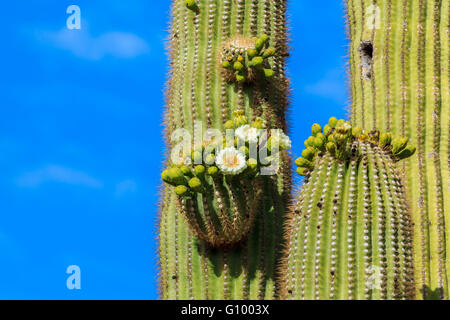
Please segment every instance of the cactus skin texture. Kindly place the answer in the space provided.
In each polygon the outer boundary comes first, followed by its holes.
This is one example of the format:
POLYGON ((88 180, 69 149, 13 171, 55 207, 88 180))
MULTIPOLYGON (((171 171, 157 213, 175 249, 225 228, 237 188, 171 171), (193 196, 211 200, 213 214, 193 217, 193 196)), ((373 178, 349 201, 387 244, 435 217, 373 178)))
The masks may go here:
POLYGON ((400 149, 412 148, 388 139, 382 134, 382 140, 377 130, 365 135, 359 128, 352 128, 343 121, 335 127, 337 119, 332 118, 323 135, 319 125, 313 125, 313 134, 316 138, 326 136, 321 143, 316 143, 314 147, 310 146, 311 138, 306 142, 307 150, 296 162, 302 175, 306 175, 306 179, 293 214, 288 225, 290 230, 287 235, 289 243, 285 264, 285 290, 282 295, 286 299, 356 299, 360 300, 373 299, 412 299, 415 293, 412 254, 412 227, 401 182, 394 164, 402 158, 400 149), (397 156, 393 155, 393 149, 397 149, 397 156), (309 158, 309 162, 301 161, 305 157, 309 158), (324 145, 327 145, 327 151, 322 151, 324 145))
POLYGON ((407 136, 417 148, 416 155, 398 165, 406 186, 406 194, 414 225, 414 252, 416 295, 418 299, 449 299, 450 251, 450 110, 449 38, 450 0, 362 0, 347 0, 348 31, 351 42, 350 47, 350 65, 352 80, 352 98, 353 102, 351 119, 352 123, 369 130, 375 127, 400 135, 407 136))
MULTIPOLYGON (((193 124, 197 120, 203 127, 223 130, 224 124, 236 110, 242 110, 251 122, 258 117, 265 119, 268 128, 279 128, 286 131, 285 115, 288 104, 288 82, 285 76, 285 58, 287 54, 287 39, 285 18, 286 0, 199 0, 195 1, 173 0, 171 12, 172 17, 169 44, 169 52, 171 64, 166 96, 166 132, 169 154, 175 144, 170 138, 176 129, 186 128, 191 134, 199 128, 193 124), (275 54, 267 59, 265 68, 274 70, 272 77, 260 77, 251 83, 228 81, 223 71, 221 56, 223 45, 232 38, 239 36, 250 38, 263 36, 268 35, 267 46, 275 48, 275 54)), ((274 299, 279 297, 281 289, 275 280, 280 277, 277 272, 283 245, 283 228, 290 196, 291 174, 290 162, 285 154, 278 175, 261 177, 261 191, 264 198, 256 204, 257 212, 254 224, 245 240, 237 245, 225 247, 212 247, 194 235, 185 219, 174 186, 164 186, 160 202, 159 231, 160 298, 168 299, 274 299)))

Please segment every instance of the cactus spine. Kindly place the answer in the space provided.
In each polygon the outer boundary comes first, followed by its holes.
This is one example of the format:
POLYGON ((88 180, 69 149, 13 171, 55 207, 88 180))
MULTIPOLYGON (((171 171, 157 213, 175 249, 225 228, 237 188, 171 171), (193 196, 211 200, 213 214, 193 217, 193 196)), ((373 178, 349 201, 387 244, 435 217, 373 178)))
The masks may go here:
POLYGON ((416 294, 418 298, 449 298, 450 254, 450 111, 449 35, 450 0, 347 0, 348 28, 351 41, 350 50, 352 85, 352 122, 369 130, 376 127, 394 134, 407 136, 417 148, 417 153, 399 166, 406 185, 408 204, 410 208, 414 225, 414 251, 416 294))
POLYGON ((379 134, 378 130, 365 134, 357 127, 353 128, 345 121, 332 118, 323 133, 319 125, 313 125, 313 136, 305 142, 307 148, 296 162, 299 174, 307 177, 289 224, 288 240, 289 244, 285 264, 285 290, 283 294, 286 299, 406 299, 414 297, 414 290, 412 256, 412 234, 410 218, 407 208, 402 186, 395 167, 395 162, 412 155, 415 149, 402 138, 393 138, 388 134, 379 134))
MULTIPOLYGON (((176 129, 185 128, 192 134, 199 129, 199 123, 205 128, 222 129, 234 112, 240 110, 253 122, 258 116, 265 120, 267 127, 286 130, 285 115, 287 104, 287 80, 284 73, 287 52, 285 16, 286 4, 285 0, 188 0, 174 0, 172 4, 172 18, 170 38, 170 50, 171 70, 167 87, 166 133, 169 140, 176 129), (223 49, 232 38, 239 36, 245 38, 247 43, 260 39, 262 35, 266 35, 270 55, 262 51, 256 52, 265 56, 263 72, 251 82, 243 81, 240 64, 236 64, 236 78, 232 79, 224 72, 223 49)), ((257 202, 257 213, 254 224, 247 238, 237 245, 213 247, 196 237, 182 213, 186 208, 176 193, 183 194, 190 188, 198 188, 198 181, 194 181, 187 186, 165 187, 162 195, 160 217, 160 294, 162 299, 272 299, 278 296, 280 289, 275 282, 277 275, 276 267, 280 256, 285 209, 290 194, 290 166, 285 155, 279 174, 262 178, 261 187, 263 199, 257 202)), ((168 147, 170 152, 176 143, 170 141, 168 147)), ((233 63, 247 61, 238 57, 233 63)), ((164 175, 168 181, 172 177, 164 175)))

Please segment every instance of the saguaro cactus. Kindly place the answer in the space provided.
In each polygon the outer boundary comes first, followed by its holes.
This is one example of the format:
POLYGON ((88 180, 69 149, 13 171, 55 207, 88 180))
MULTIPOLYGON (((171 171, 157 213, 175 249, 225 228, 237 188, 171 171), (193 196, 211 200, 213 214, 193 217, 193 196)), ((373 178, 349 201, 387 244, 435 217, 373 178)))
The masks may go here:
MULTIPOLYGON (((284 71, 287 52, 285 15, 286 0, 174 0, 172 6, 172 18, 169 47, 171 67, 167 89, 167 104, 166 127, 169 155, 177 142, 170 139, 177 129, 185 129, 192 135, 203 128, 225 129, 234 111, 242 112, 251 121, 264 118, 266 127, 286 130, 285 115, 287 104, 287 82, 284 71)), ((190 168, 181 175, 175 170, 163 173, 163 178, 178 187, 166 186, 163 192, 160 215, 160 295, 164 299, 272 299, 279 295, 280 289, 275 282, 277 276, 276 267, 281 256, 282 232, 290 190, 290 166, 285 153, 278 175, 260 177, 260 189, 263 197, 254 204, 255 212, 254 222, 247 236, 241 239, 242 233, 225 243, 219 232, 216 242, 208 243, 209 236, 197 237, 193 232, 193 225, 187 222, 183 213, 188 208, 185 203, 179 201, 179 197, 194 192, 201 192, 206 182, 201 182, 202 168, 190 168), (192 173, 199 179, 194 181, 185 181, 192 173), (233 240, 241 240, 238 244, 233 240)), ((233 203, 218 200, 215 193, 204 196, 212 201, 214 207, 229 206, 233 203)), ((212 231, 224 230, 221 223, 212 226, 212 231)), ((207 215, 201 215, 197 221, 203 222, 208 219, 207 215)), ((167 167, 175 168, 171 159, 167 159, 167 167)), ((203 214, 201 205, 195 207, 203 214)), ((224 210, 229 213, 236 210, 224 210)))
POLYGON ((450 112, 449 35, 450 0, 347 0, 348 28, 351 41, 350 52, 353 102, 351 119, 352 123, 367 129, 377 128, 408 137, 417 148, 417 154, 400 164, 403 179, 406 182, 408 205, 412 212, 412 218, 414 225, 414 254, 417 297, 428 298, 449 298, 450 253, 450 112))
POLYGON ((317 123, 312 129, 314 135, 305 142, 306 148, 297 162, 299 174, 306 176, 306 180, 289 224, 289 244, 286 255, 284 276, 285 286, 283 297, 287 299, 407 299, 414 297, 414 290, 412 256, 412 234, 410 217, 407 209, 402 186, 395 167, 395 162, 410 156, 416 151, 404 138, 393 138, 390 133, 381 134, 376 130, 365 134, 357 127, 352 128, 348 122, 332 118, 323 131, 317 123))

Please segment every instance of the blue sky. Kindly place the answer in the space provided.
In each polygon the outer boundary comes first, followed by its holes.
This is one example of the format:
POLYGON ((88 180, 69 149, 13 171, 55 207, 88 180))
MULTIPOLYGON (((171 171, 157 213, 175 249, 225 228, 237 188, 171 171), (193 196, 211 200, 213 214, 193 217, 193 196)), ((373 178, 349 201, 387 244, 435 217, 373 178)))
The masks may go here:
MULTIPOLYGON (((160 173, 163 150, 162 135, 163 89, 168 63, 164 48, 170 1, 120 0, 34 1, 16 0, 1 5, 0 33, 4 44, 1 51, 0 102, 0 299, 156 299, 156 220, 160 173), (67 30, 66 25, 66 7, 75 3, 81 8, 82 30, 67 30), (68 290, 66 286, 66 267, 77 264, 81 269, 81 290, 68 290)), ((330 116, 344 117, 348 102, 345 71, 346 47, 343 4, 336 0, 320 1, 294 0, 289 5, 292 54, 289 60, 289 73, 292 79, 291 134, 294 155, 298 156, 313 122, 325 123, 330 116)))

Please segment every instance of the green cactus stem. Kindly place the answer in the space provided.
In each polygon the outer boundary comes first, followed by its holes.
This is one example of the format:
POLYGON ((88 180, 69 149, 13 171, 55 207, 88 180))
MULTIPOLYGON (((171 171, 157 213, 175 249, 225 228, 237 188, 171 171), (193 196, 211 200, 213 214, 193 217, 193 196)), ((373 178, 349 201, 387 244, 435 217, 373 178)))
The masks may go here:
MULTIPOLYGON (((172 4, 169 49, 171 69, 167 86, 166 103, 166 132, 169 155, 177 142, 169 140, 177 129, 185 128, 191 135, 201 127, 218 129, 222 131, 231 125, 228 121, 236 110, 243 111, 249 122, 263 121, 268 129, 277 128, 286 132, 286 119, 288 82, 285 73, 285 58, 287 54, 287 39, 285 18, 286 0, 199 0, 188 3, 184 0, 174 0, 172 4), (229 81, 224 71, 221 55, 225 44, 238 37, 252 39, 267 34, 266 45, 275 48, 274 56, 264 58, 265 69, 273 70, 272 77, 261 76, 252 81, 229 81), (191 6, 192 2, 198 7, 194 11, 191 6)), ((255 216, 253 224, 244 240, 235 245, 214 247, 194 234, 193 225, 185 220, 185 208, 200 208, 201 204, 199 192, 211 191, 192 166, 188 170, 199 179, 174 186, 166 184, 161 199, 159 230, 160 298, 165 299, 273 299, 279 297, 281 289, 277 281, 279 277, 278 269, 283 243, 283 230, 290 193, 291 182, 290 163, 286 151, 282 151, 283 156, 278 174, 260 177, 261 200, 254 204, 255 216), (197 204, 184 206, 179 200, 192 201, 185 193, 197 193, 197 204)), ((205 166, 205 175, 221 174, 218 166, 205 166)), ((230 213, 232 203, 224 200, 223 207, 230 213)), ((223 194, 235 194, 238 190, 233 187, 223 194)), ((207 221, 206 216, 202 217, 198 221, 207 221)), ((172 167, 168 159, 165 167, 172 167)), ((254 166, 255 162, 249 161, 248 166, 254 166)), ((242 206, 243 201, 239 200, 237 204, 242 206)), ((239 152, 246 153, 245 147, 239 152)))
POLYGON ((366 134, 359 128, 352 128, 349 123, 331 118, 324 133, 317 124, 312 127, 314 145, 307 144, 307 148, 296 162, 300 174, 306 176, 306 180, 291 218, 288 235, 289 243, 285 263, 285 290, 282 295, 287 299, 411 299, 414 295, 412 248, 412 227, 403 192, 403 188, 394 163, 405 157, 402 150, 414 150, 407 143, 389 142, 385 135, 375 131, 366 134), (323 145, 327 145, 327 150, 323 152, 323 145))
POLYGON ((416 291, 417 298, 432 298, 449 299, 450 253, 450 72, 449 68, 450 44, 450 0, 361 0, 347 0, 348 31, 351 42, 350 47, 350 65, 352 81, 352 108, 351 123, 369 130, 376 128, 407 137, 417 148, 416 154, 399 165, 406 188, 406 194, 414 226, 414 251, 416 291))

